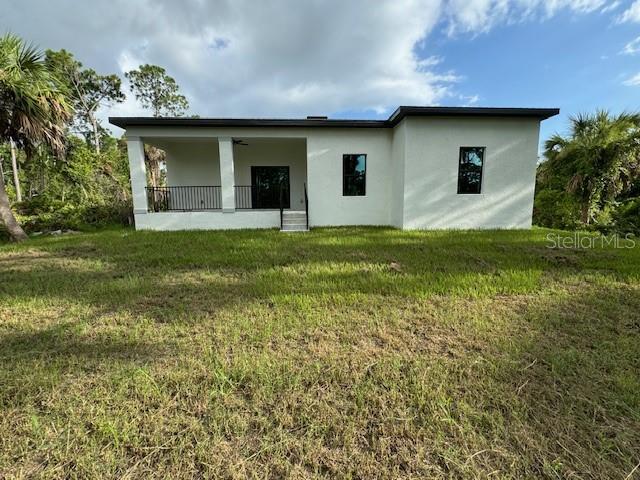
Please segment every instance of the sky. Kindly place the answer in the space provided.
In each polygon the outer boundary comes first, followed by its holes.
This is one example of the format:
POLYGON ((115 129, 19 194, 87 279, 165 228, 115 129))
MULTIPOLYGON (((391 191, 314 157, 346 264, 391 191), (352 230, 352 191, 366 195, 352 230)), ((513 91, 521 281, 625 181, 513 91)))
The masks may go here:
MULTIPOLYGON (((239 0, 217 1, 195 0, 3 0, 0 9, 0 32, 14 32, 42 49, 69 49, 84 65, 100 72, 122 74, 145 63, 161 65, 175 78, 190 102, 189 114, 205 117, 303 117, 307 115, 327 115, 331 118, 386 118, 399 105, 431 105, 508 107, 559 107, 562 114, 541 124, 541 141, 554 132, 565 133, 569 116, 601 108, 615 112, 640 110, 640 0, 271 0, 239 0)), ((104 124, 108 116, 147 115, 127 89, 127 101, 100 111, 104 124)))

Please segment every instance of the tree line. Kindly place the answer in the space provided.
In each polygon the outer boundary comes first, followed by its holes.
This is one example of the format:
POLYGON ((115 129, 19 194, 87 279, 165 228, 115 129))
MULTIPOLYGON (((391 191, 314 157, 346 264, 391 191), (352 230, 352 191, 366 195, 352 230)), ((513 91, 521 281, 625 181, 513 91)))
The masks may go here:
MULTIPOLYGON (((11 33, 0 37, 0 227, 14 242, 28 238, 24 230, 31 231, 98 226, 125 222, 130 219, 131 203, 128 163, 125 144, 102 125, 97 111, 125 101, 127 94, 132 94, 139 104, 156 116, 182 116, 189 109, 188 102, 174 79, 161 67, 154 65, 143 65, 124 74, 129 84, 129 92, 124 91, 121 77, 116 74, 102 74, 86 67, 68 51, 39 50, 11 33)), ((147 146, 145 154, 151 185, 158 185, 162 180, 161 164, 164 158, 164 152, 147 146)))
POLYGON ((606 111, 598 111, 593 114, 582 114, 571 118, 569 133, 565 135, 553 134, 545 143, 544 158, 537 171, 534 211, 534 223, 541 226, 566 229, 590 229, 606 233, 615 232, 640 234, 640 113, 624 113, 613 115, 606 111))
MULTIPOLYGON (((176 81, 160 66, 144 65, 125 74, 130 92, 124 92, 122 80, 117 74, 103 74, 86 67, 68 51, 38 50, 13 34, 5 34, 0 40, 0 237, 3 231, 14 241, 27 239, 25 232, 67 228, 77 229, 131 221, 131 199, 126 145, 102 125, 97 115, 99 110, 124 102, 127 94, 132 94, 139 104, 156 116, 182 116, 190 108, 176 81)), ((604 232, 619 231, 640 233, 640 115, 627 113, 612 115, 604 110, 591 114, 579 115, 570 119, 570 132, 566 135, 554 135, 546 141, 542 161, 537 170, 534 223, 546 227, 569 229, 594 229, 604 232)), ((149 184, 162 185, 164 152, 149 146, 144 146, 149 184)))

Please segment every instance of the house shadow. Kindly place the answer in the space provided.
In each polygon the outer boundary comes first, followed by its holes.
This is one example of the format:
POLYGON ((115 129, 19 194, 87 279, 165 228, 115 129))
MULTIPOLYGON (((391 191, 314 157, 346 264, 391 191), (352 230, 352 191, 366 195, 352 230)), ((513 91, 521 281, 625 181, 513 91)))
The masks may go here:
MULTIPOLYGON (((364 294, 421 296, 454 294, 475 296, 496 293, 522 293, 539 288, 542 277, 549 274, 558 277, 572 275, 584 269, 605 270, 610 267, 601 261, 603 254, 616 261, 616 252, 548 249, 539 240, 531 241, 529 232, 499 231, 488 233, 469 232, 400 232, 385 228, 373 229, 349 229, 349 233, 342 242, 334 229, 323 229, 310 235, 283 235, 275 231, 263 233, 260 242, 255 241, 254 232, 189 232, 185 235, 173 232, 132 232, 125 235, 112 231, 109 238, 74 238, 40 244, 38 251, 21 251, 0 258, 0 296, 18 301, 64 302, 69 300, 91 309, 93 316, 127 312, 163 322, 173 321, 169 312, 179 311, 176 317, 183 321, 191 313, 195 318, 254 300, 268 300, 285 295, 327 295, 364 294), (527 287, 518 286, 522 276, 532 277, 527 287)), ((623 280, 634 275, 634 267, 640 268, 640 256, 617 259, 617 264, 628 263, 627 268, 618 277, 623 280)))
MULTIPOLYGON (((4 329, 0 335, 0 352, 5 374, 12 375, 11 386, 2 390, 3 401, 20 401, 20 384, 39 384, 43 389, 55 387, 60 377, 51 377, 51 369, 73 373, 95 371, 107 360, 133 366, 148 365, 180 352, 178 347, 158 339, 135 340, 109 333, 86 334, 84 329, 114 317, 124 317, 129 322, 147 321, 159 328, 175 323, 216 322, 221 312, 233 312, 255 302, 278 303, 281 298, 373 295, 412 301, 450 295, 457 298, 479 295, 491 304, 504 296, 514 295, 520 303, 508 304, 509 322, 486 349, 461 360, 491 364, 478 374, 487 391, 470 391, 452 381, 450 386, 452 427, 443 433, 450 442, 465 442, 455 430, 456 422, 468 424, 476 436, 485 438, 487 452, 456 462, 479 471, 503 471, 506 465, 515 465, 516 476, 551 476, 552 469, 560 477, 602 478, 634 468, 640 443, 640 400, 636 389, 640 375, 640 296, 633 285, 640 267, 639 255, 622 256, 616 251, 562 251, 544 248, 541 240, 531 241, 529 232, 494 232, 489 236, 472 232, 396 233, 387 229, 350 229, 351 235, 338 241, 333 228, 305 236, 289 236, 267 231, 262 242, 255 242, 252 232, 192 232, 188 234, 139 232, 135 243, 115 232, 103 243, 93 237, 39 243, 37 252, 18 252, 0 258, 0 297, 5 312, 19 311, 25 303, 74 305, 86 314, 83 319, 63 315, 63 321, 37 328, 4 329), (488 414, 496 423, 482 415, 467 416, 464 409, 454 407, 461 400, 488 414), (581 277, 586 271, 615 282, 585 281, 581 277), (564 283, 565 293, 544 290, 550 281, 564 283), (535 465, 521 463, 525 451, 538 460, 535 465), (477 241, 484 242, 483 248, 472 248, 477 241), (626 262, 625 269, 611 268, 626 262)), ((440 467, 454 477, 470 473, 444 458, 440 467)))
POLYGON ((43 392, 58 388, 60 384, 72 378, 81 379, 88 375, 101 374, 107 375, 115 368, 125 366, 129 368, 143 367, 171 355, 175 350, 174 346, 164 341, 134 340, 107 333, 84 333, 78 322, 69 322, 61 324, 53 324, 37 330, 29 329, 2 333, 0 343, 0 361, 3 367, 0 371, 2 387, 0 391, 0 403, 13 406, 31 402, 34 395, 41 396, 43 392))

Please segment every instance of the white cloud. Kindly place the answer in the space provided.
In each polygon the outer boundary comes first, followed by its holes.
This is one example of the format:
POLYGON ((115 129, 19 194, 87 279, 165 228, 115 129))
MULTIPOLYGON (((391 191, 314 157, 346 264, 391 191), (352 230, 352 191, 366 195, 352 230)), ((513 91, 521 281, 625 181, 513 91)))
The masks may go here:
POLYGON ((621 23, 629 22, 640 23, 640 0, 635 0, 633 4, 629 5, 631 6, 621 14, 618 20, 621 23))
POLYGON ((623 85, 628 86, 640 86, 640 73, 637 73, 637 74, 631 77, 623 82, 623 85))
POLYGON ((528 2, 525 0, 525 3, 533 4, 540 3, 544 4, 546 11, 549 16, 553 15, 558 11, 562 9, 568 9, 574 12, 582 14, 590 13, 602 8, 606 8, 606 0, 542 0, 540 2, 532 1, 528 2))
POLYGON ((628 55, 633 55, 639 52, 640 52, 640 36, 639 36, 627 44, 625 46, 621 52, 620 53, 628 55))
POLYGON ((612 11, 616 9, 621 5, 621 1, 620 0, 616 0, 610 4, 605 6, 601 9, 601 13, 607 13, 612 11))
MULTIPOLYGON (((440 55, 420 59, 416 50, 428 50, 436 28, 442 26, 451 33, 482 33, 499 24, 535 18, 545 19, 564 9, 580 15, 603 7, 605 0, 392 0, 373 2, 365 0, 309 2, 236 0, 186 0, 179 2, 168 0, 112 0, 108 2, 78 2, 74 0, 23 0, 4 4, 0 24, 0 30, 11 30, 43 48, 68 49, 81 61, 100 72, 121 74, 143 63, 162 65, 176 79, 191 105, 191 113, 203 116, 294 116, 368 110, 383 115, 400 104, 437 104, 453 98, 470 105, 479 101, 477 96, 464 92, 464 80, 440 55)), ((147 115, 129 94, 125 103, 113 107, 102 115, 147 115)))
POLYGON ((461 103, 461 106, 472 106, 476 105, 479 101, 481 97, 477 94, 473 95, 462 95, 462 94, 458 96, 458 97, 461 103))
POLYGON ((499 24, 512 24, 535 18, 543 19, 552 17, 561 10, 565 9, 577 14, 587 14, 602 8, 607 8, 605 0, 450 0, 446 7, 446 14, 449 19, 447 31, 450 36, 459 33, 485 33, 499 24))
MULTIPOLYGON (((330 113, 348 110, 380 111, 401 104, 437 104, 448 94, 457 76, 442 67, 443 58, 419 59, 413 48, 431 32, 441 13, 441 0, 406 0, 383 2, 373 9, 367 0, 351 1, 309 2, 295 7, 287 0, 271 2, 237 1, 204 2, 138 1, 115 0, 108 5, 90 2, 27 0, 19 5, 11 4, 0 22, 0 27, 16 29, 18 34, 46 48, 66 48, 76 54, 80 60, 100 71, 122 73, 144 62, 162 65, 177 80, 192 106, 192 112, 204 116, 282 116, 330 113)), ((134 111, 135 101, 112 108, 112 112, 134 111)))
POLYGON ((443 57, 439 56, 432 56, 422 59, 420 59, 417 64, 418 69, 423 70, 427 70, 431 67, 433 67, 440 64, 444 61, 443 57))

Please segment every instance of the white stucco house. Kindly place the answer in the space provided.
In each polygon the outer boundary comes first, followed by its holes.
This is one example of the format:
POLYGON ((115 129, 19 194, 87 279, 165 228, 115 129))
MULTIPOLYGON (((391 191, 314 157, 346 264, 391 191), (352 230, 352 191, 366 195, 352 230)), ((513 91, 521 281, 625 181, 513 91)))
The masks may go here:
POLYGON ((305 230, 308 226, 385 225, 406 229, 486 228, 522 229, 531 227, 540 122, 559 113, 559 109, 514 108, 413 107, 399 107, 387 120, 351 120, 310 117, 303 119, 262 119, 111 117, 111 123, 126 130, 136 228, 160 230, 261 228, 279 227, 284 230, 305 230), (144 158, 144 143, 166 151, 166 187, 148 187, 144 158))

